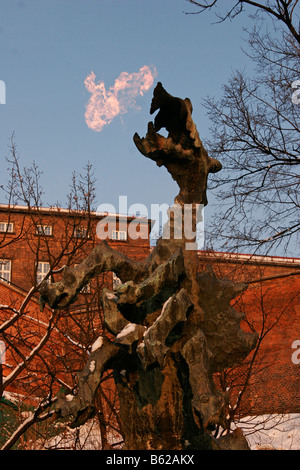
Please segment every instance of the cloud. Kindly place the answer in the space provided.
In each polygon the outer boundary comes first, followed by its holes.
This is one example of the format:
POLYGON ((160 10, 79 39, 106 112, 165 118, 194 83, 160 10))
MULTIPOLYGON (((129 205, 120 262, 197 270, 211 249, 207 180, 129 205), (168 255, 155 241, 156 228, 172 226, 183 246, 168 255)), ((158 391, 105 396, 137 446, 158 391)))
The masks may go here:
POLYGON ((106 90, 104 82, 100 82, 96 83, 96 77, 93 71, 87 76, 84 82, 86 89, 92 94, 86 106, 85 119, 87 126, 97 132, 101 132, 106 125, 110 124, 113 119, 120 114, 126 113, 129 108, 135 106, 137 96, 142 95, 150 89, 153 85, 157 72, 155 67, 151 68, 145 65, 138 72, 129 74, 123 71, 115 81, 113 86, 106 90))

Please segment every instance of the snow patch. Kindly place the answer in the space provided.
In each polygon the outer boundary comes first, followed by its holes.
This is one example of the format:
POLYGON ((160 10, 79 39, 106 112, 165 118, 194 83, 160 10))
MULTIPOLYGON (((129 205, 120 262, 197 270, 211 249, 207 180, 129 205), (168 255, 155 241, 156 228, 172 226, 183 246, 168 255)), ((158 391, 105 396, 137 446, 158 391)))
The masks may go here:
POLYGON ((111 292, 109 292, 105 294, 107 299, 111 300, 115 300, 117 298, 116 295, 111 292))
POLYGON ((118 339, 122 338, 126 336, 130 333, 135 331, 136 325, 137 324, 132 323, 128 323, 123 329, 117 336, 116 339, 118 339))
POLYGON ((89 369, 91 373, 92 371, 92 374, 95 370, 95 362, 96 361, 92 360, 89 366, 89 369))
MULTIPOLYGON (((101 434, 99 431, 99 420, 94 418, 79 427, 73 429, 61 426, 61 432, 57 435, 53 437, 45 443, 43 439, 35 442, 35 450, 50 450, 54 449, 73 450, 98 450, 103 449, 101 439, 101 434)), ((114 450, 121 449, 123 445, 123 439, 116 431, 112 430, 108 427, 107 436, 109 444, 114 446, 114 450)))
POLYGON ((282 415, 264 415, 252 417, 246 417, 236 424, 242 429, 251 449, 256 450, 270 449, 279 450, 299 450, 300 446, 300 414, 286 414, 282 415))
POLYGON ((22 418, 26 419, 30 419, 33 418, 34 415, 33 412, 29 411, 23 411, 25 412, 21 412, 21 414, 22 418))
POLYGON ((101 335, 93 344, 91 350, 91 352, 93 352, 99 349, 100 349, 103 344, 103 338, 101 335))

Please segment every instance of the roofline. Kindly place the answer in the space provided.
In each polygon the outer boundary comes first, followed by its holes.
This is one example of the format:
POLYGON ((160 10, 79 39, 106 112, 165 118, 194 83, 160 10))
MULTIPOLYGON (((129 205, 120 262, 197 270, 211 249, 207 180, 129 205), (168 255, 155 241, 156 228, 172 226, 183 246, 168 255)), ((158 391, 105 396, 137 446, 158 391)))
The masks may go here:
MULTIPOLYGON (((37 212, 54 215, 58 216, 62 214, 66 214, 70 217, 74 217, 83 215, 88 213, 87 211, 79 210, 71 210, 55 206, 45 207, 39 207, 20 205, 15 204, 13 205, 0 203, 0 212, 8 211, 25 213, 30 211, 37 212)), ((154 222, 146 217, 124 214, 111 212, 107 212, 91 211, 90 214, 92 217, 99 218, 109 217, 128 220, 132 221, 134 220, 140 223, 146 223, 152 225, 154 222)))
MULTIPOLYGON (((230 261, 235 262, 244 260, 250 263, 271 264, 288 264, 294 266, 300 266, 300 258, 274 256, 224 252, 199 250, 198 253, 198 257, 204 257, 217 258, 220 262, 230 261)), ((75 217, 87 213, 87 211, 71 210, 55 206, 45 207, 30 207, 23 205, 13 205, 0 203, 0 212, 9 210, 13 212, 22 212, 37 211, 58 216, 61 214, 66 214, 70 217, 75 217)), ((143 222, 149 224, 151 228, 154 220, 144 217, 118 213, 91 211, 90 213, 92 217, 99 218, 109 217, 133 221, 134 220, 140 223, 143 222)))
POLYGON ((283 265, 281 264, 296 266, 300 266, 300 258, 286 257, 277 256, 259 255, 240 253, 221 252, 215 251, 210 251, 198 250, 198 257, 202 257, 217 258, 220 262, 224 261, 238 262, 243 261, 255 264, 257 263, 264 264, 276 264, 283 265))

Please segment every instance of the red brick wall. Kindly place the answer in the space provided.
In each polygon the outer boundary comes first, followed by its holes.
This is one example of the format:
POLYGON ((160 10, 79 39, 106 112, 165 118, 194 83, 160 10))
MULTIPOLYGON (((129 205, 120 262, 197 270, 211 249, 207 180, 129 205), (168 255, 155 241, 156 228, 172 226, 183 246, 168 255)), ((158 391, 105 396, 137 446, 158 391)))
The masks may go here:
MULTIPOLYGON (((40 312, 39 306, 37 298, 33 297, 27 304, 25 310, 10 327, 5 330, 5 335, 1 339, 6 344, 5 360, 2 360, 2 369, 3 377, 9 376, 16 366, 24 361, 24 358, 29 356, 32 350, 39 342, 45 334, 51 315, 51 310, 45 308, 43 312, 40 312)), ((7 321, 13 318, 16 313, 20 308, 25 298, 25 293, 9 285, 5 282, 0 281, 0 324, 2 325, 7 321)), ((24 395, 25 391, 30 391, 28 387, 29 383, 33 386, 32 375, 30 380, 27 376, 30 369, 32 374, 35 369, 39 369, 39 374, 34 374, 36 382, 42 383, 44 376, 42 372, 43 367, 40 361, 40 357, 37 356, 19 375, 6 390, 24 395)), ((56 343, 59 335, 54 331, 51 341, 52 345, 56 343)))
MULTIPOLYGON (((252 261, 248 259, 241 262, 230 260, 223 260, 199 253, 199 271, 203 270, 207 264, 211 264, 217 276, 227 277, 237 281, 249 281, 248 288, 239 299, 235 300, 235 308, 245 313, 246 317, 241 326, 247 331, 252 327, 263 338, 255 356, 255 362, 251 374, 249 386, 247 386, 240 412, 247 414, 284 413, 300 413, 300 340, 298 345, 294 342, 300 339, 300 307, 299 303, 300 281, 299 271, 300 261, 296 259, 287 261, 280 258, 265 258, 261 263, 252 261), (277 276, 277 278, 265 280, 277 276), (298 357, 296 345, 299 351, 298 357), (290 272, 295 274, 289 276, 290 272)), ((240 387, 233 391, 233 403, 237 399, 239 391, 243 389, 242 385, 246 377, 240 374, 250 367, 253 352, 246 360, 248 367, 233 369, 231 377, 235 383, 240 383, 240 387)))
POLYGON ((261 348, 257 356, 257 365, 254 369, 254 375, 251 381, 252 386, 251 405, 253 412, 268 413, 280 412, 300 413, 300 363, 291 360, 294 351, 292 347, 294 340, 300 340, 299 275, 265 282, 263 286, 259 285, 251 286, 248 293, 244 293, 245 310, 248 314, 248 318, 256 323, 257 331, 267 334, 261 344, 261 348), (253 292, 256 287, 257 293, 253 292))

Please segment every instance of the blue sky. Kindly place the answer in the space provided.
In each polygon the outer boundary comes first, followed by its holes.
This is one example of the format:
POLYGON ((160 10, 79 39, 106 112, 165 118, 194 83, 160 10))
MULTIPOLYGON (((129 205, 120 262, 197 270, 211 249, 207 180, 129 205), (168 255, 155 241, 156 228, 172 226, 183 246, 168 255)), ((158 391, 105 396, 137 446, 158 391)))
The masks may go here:
POLYGON ((245 13, 231 22, 212 24, 217 20, 213 14, 187 15, 183 12, 196 10, 184 0, 0 0, 0 79, 6 83, 6 105, 0 105, 0 149, 1 167, 0 184, 5 184, 7 177, 5 157, 11 136, 14 131, 20 159, 21 166, 28 166, 35 160, 43 174, 41 181, 45 191, 43 199, 46 206, 59 202, 65 205, 73 171, 80 172, 88 161, 93 164, 97 181, 97 204, 110 203, 118 209, 119 195, 127 195, 129 206, 139 202, 150 209, 150 204, 165 203, 171 204, 178 191, 177 186, 166 171, 140 155, 133 142, 134 133, 144 136, 151 117, 149 112, 153 89, 159 80, 169 93, 182 98, 189 97, 194 105, 193 117, 203 141, 208 137, 210 124, 201 101, 208 95, 218 97, 233 69, 252 66, 241 52, 243 29, 251 23, 245 13), (115 117, 100 133, 88 127, 85 121, 86 106, 91 96, 84 84, 85 78, 93 71, 97 81, 103 81, 107 90, 123 72, 136 73, 144 66, 155 68, 157 72, 152 89, 136 97, 135 104, 123 114, 115 117))

